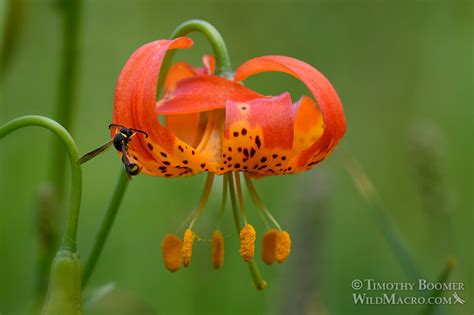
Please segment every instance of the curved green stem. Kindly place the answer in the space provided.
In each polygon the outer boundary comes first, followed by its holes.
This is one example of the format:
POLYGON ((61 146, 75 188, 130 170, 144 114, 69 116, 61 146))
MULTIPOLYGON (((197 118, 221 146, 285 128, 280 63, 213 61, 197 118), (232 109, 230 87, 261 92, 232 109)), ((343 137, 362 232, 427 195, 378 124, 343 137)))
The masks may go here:
POLYGON ((79 217, 82 189, 82 174, 81 167, 76 163, 79 157, 79 153, 76 145, 73 139, 66 129, 57 122, 49 118, 33 115, 31 116, 24 116, 13 120, 0 127, 0 139, 6 136, 17 129, 28 126, 39 126, 48 129, 58 136, 67 150, 69 158, 71 173, 71 188, 69 209, 66 229, 64 235, 62 242, 61 249, 73 252, 77 252, 76 241, 77 229, 79 217))
MULTIPOLYGON (((232 80, 233 74, 230 59, 224 39, 216 28, 211 24, 205 21, 197 19, 193 19, 185 22, 178 26, 169 38, 174 39, 178 37, 185 36, 192 32, 200 32, 205 36, 212 46, 216 62, 216 69, 215 74, 232 80)), ((176 51, 169 51, 167 54, 163 62, 160 73, 158 87, 158 96, 163 87, 164 81, 169 69, 171 61, 176 51)))
POLYGON ((114 221, 129 182, 126 172, 121 167, 119 177, 114 190, 113 194, 106 211, 103 217, 94 241, 93 247, 85 266, 83 277, 83 285, 84 287, 87 283, 100 256, 114 221))
MULTIPOLYGON (((236 195, 235 188, 233 180, 232 173, 230 173, 223 175, 227 178, 231 200, 231 202, 233 213, 234 221, 236 228, 238 236, 243 227, 241 226, 240 221, 236 195)), ((258 290, 265 289, 267 285, 266 281, 262 278, 254 259, 251 259, 248 263, 249 268, 253 279, 254 284, 258 290)))

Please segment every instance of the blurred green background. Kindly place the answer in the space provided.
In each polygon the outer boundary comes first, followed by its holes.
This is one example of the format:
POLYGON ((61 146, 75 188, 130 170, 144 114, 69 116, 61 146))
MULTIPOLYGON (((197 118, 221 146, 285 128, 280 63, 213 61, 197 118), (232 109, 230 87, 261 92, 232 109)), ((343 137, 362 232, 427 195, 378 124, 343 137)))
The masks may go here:
MULTIPOLYGON (((83 153, 108 140, 115 82, 124 63, 133 51, 146 42, 167 37, 179 23, 191 18, 205 19, 215 25, 226 39, 234 67, 255 56, 270 54, 288 55, 306 61, 324 73, 336 87, 344 106, 348 126, 346 135, 331 157, 312 171, 296 175, 263 179, 255 183, 262 198, 283 227, 292 234, 293 253, 287 263, 269 267, 257 260, 270 287, 261 293, 254 290, 247 267, 238 256, 238 243, 228 207, 223 226, 226 250, 224 267, 219 272, 212 269, 210 258, 211 243, 205 240, 196 244, 192 266, 171 275, 163 266, 160 247, 163 235, 176 230, 198 202, 205 176, 169 180, 138 175, 131 183, 104 251, 85 293, 111 283, 118 289, 95 309, 97 314, 125 314, 128 307, 139 314, 202 314, 420 314, 424 307, 387 305, 353 305, 351 282, 355 279, 401 282, 410 281, 384 237, 376 218, 354 186, 344 166, 344 155, 351 155, 358 159, 379 192, 383 205, 424 277, 436 280, 450 256, 458 261, 449 281, 464 282, 466 289, 459 294, 468 304, 438 308, 438 314, 472 314, 474 310, 473 186, 472 139, 474 128, 473 94, 474 6, 472 1, 150 1, 83 1, 80 30, 78 93, 71 131, 83 153)), ((34 295, 36 239, 36 196, 40 185, 48 182, 52 137, 47 131, 29 127, 3 139, 0 148, 0 314, 21 314, 34 295)), ((0 124, 21 115, 34 114, 53 116, 57 95, 62 26, 54 1, 24 0, 16 25, 15 44, 3 76, 0 111, 0 124)), ((112 150, 84 166, 84 189, 79 231, 79 250, 84 262, 89 253, 95 231, 112 192, 120 167, 120 161, 112 150)), ((307 92, 302 84, 284 75, 263 74, 245 83, 267 95, 290 91, 294 100, 307 92)), ((202 237, 209 240, 215 227, 219 207, 221 186, 219 180, 195 231, 202 237)), ((187 60, 198 66, 202 54, 211 51, 203 36, 193 35, 196 44, 191 50, 178 52, 175 60, 187 60)), ((249 220, 262 236, 265 227, 249 202, 249 220)))

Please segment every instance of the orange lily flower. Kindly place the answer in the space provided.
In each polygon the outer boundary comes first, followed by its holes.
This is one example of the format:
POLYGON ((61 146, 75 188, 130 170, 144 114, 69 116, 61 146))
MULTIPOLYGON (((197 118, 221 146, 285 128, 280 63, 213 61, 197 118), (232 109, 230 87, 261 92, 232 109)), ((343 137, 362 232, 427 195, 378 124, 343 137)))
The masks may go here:
MULTIPOLYGON (((227 188, 230 193, 236 226, 239 232, 241 257, 249 264, 256 288, 263 289, 267 283, 261 278, 253 260, 255 250, 256 230, 247 222, 239 172, 243 172, 248 189, 253 201, 262 213, 268 230, 263 239, 262 254, 265 263, 284 262, 290 254, 291 241, 289 233, 282 230, 258 196, 250 178, 295 173, 310 169, 327 157, 342 137, 346 126, 342 106, 335 90, 327 79, 318 71, 304 62, 285 56, 268 56, 252 59, 237 68, 232 79, 214 74, 215 62, 212 56, 203 56, 203 68, 194 68, 186 63, 181 62, 173 64, 164 80, 163 98, 157 101, 157 83, 165 55, 169 50, 190 48, 193 41, 186 36, 171 40, 159 40, 146 44, 134 52, 125 65, 119 77, 115 92, 113 120, 111 133, 115 147, 121 152, 126 171, 129 175, 144 174, 167 177, 173 177, 209 172, 202 197, 191 221, 184 234, 183 243, 176 235, 168 234, 162 244, 165 265, 171 271, 177 271, 181 263, 186 267, 191 263, 193 242, 200 239, 192 229, 208 199, 214 176, 225 174, 221 215, 225 209, 227 188), (294 103, 289 93, 284 93, 278 96, 265 96, 244 86, 241 82, 250 76, 263 72, 284 72, 300 80, 307 86, 313 97, 304 96, 294 103), (237 199, 245 224, 241 226, 237 206, 237 199), (164 125, 159 120, 160 116, 164 118, 164 125), (270 228, 269 221, 276 229, 270 228), (234 173, 235 181, 229 172, 234 173)), ((220 268, 224 260, 222 235, 218 227, 213 236, 213 263, 215 268, 220 268)))
MULTIPOLYGON (((127 158, 140 167, 143 174, 170 177, 196 174, 205 171, 220 175, 229 172, 243 171, 254 177, 295 173, 310 169, 327 157, 344 134, 346 126, 342 106, 335 90, 327 79, 316 69, 299 60, 282 56, 264 56, 247 61, 235 70, 234 81, 213 74, 215 62, 211 56, 204 56, 204 68, 194 68, 185 63, 175 63, 171 68, 164 83, 164 98, 156 102, 157 82, 165 54, 168 50, 190 48, 193 40, 184 36, 173 40, 158 40, 142 46, 132 54, 120 74, 115 91, 113 123, 131 127, 145 131, 150 137, 139 135, 129 143, 127 158), (242 85, 241 81, 260 72, 281 72, 289 74, 300 80, 307 86, 313 97, 303 96, 294 105, 289 92, 277 96, 265 96, 242 85), (165 125, 161 124, 157 116, 164 116, 165 125)), ((111 131, 112 138, 118 131, 115 126, 111 131)))

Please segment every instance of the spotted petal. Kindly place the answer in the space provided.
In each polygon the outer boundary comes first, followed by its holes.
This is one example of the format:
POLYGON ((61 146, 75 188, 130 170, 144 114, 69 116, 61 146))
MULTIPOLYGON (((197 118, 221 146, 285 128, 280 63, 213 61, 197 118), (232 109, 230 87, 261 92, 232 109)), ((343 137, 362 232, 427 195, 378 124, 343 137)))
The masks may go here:
POLYGON ((256 58, 248 61, 242 65, 236 70, 235 77, 235 81, 241 81, 252 75, 263 72, 283 72, 291 75, 301 80, 308 88, 319 105, 324 124, 324 130, 321 136, 316 139, 310 146, 297 153, 290 164, 294 172, 302 171, 311 168, 325 158, 332 150, 342 137, 346 128, 345 119, 341 103, 335 90, 329 81, 317 70, 311 66, 299 60, 283 56, 267 56, 256 58))
POLYGON ((290 95, 285 93, 277 97, 259 98, 244 102, 228 101, 226 105, 226 114, 224 136, 222 144, 222 152, 221 161, 218 173, 224 173, 230 171, 246 171, 256 176, 283 174, 288 171, 287 166, 288 162, 292 156, 293 136, 293 107, 290 95))
MULTIPOLYGON (((192 44, 191 39, 183 37, 173 40, 160 40, 146 44, 133 53, 122 70, 115 88, 113 123, 119 124, 132 128, 143 130, 149 134, 148 139, 138 133, 131 141, 129 147, 129 159, 142 167, 142 172, 147 174, 170 177, 196 173, 201 169, 201 165, 205 162, 205 158, 184 142, 179 139, 168 129, 161 125, 156 116, 156 85, 163 59, 168 50, 183 48, 189 48, 192 44), (194 156, 192 161, 188 158, 194 156)), ((111 133, 112 137, 116 132, 116 128, 112 128, 111 133)))

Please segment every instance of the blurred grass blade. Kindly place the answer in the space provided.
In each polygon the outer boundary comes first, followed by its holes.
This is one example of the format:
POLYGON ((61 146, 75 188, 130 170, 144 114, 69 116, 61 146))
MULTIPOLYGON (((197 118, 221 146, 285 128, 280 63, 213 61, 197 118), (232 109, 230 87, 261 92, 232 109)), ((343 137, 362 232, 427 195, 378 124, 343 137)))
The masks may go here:
MULTIPOLYGON (((445 283, 447 282, 452 271, 456 265, 456 261, 452 258, 450 258, 446 264, 446 265, 442 271, 436 282, 439 283, 445 283)), ((424 309, 421 313, 421 315, 433 315, 438 308, 439 310, 439 305, 437 304, 427 304, 424 309)), ((443 295, 444 291, 443 289, 439 290, 433 290, 430 296, 432 298, 442 297, 441 296, 443 295)))
POLYGON ((1 46, 0 65, 0 80, 2 79, 11 63, 16 48, 23 23, 24 9, 24 0, 2 0, 0 3, 0 19, 1 23, 0 30, 0 42, 1 46))
POLYGON ((408 278, 412 281, 416 281, 419 279, 424 278, 418 267, 405 244, 403 242, 398 231, 382 205, 374 186, 358 162, 353 158, 349 156, 346 156, 345 161, 345 166, 352 178, 358 191, 367 200, 370 210, 374 216, 382 234, 389 245, 393 253, 397 259, 408 278))

